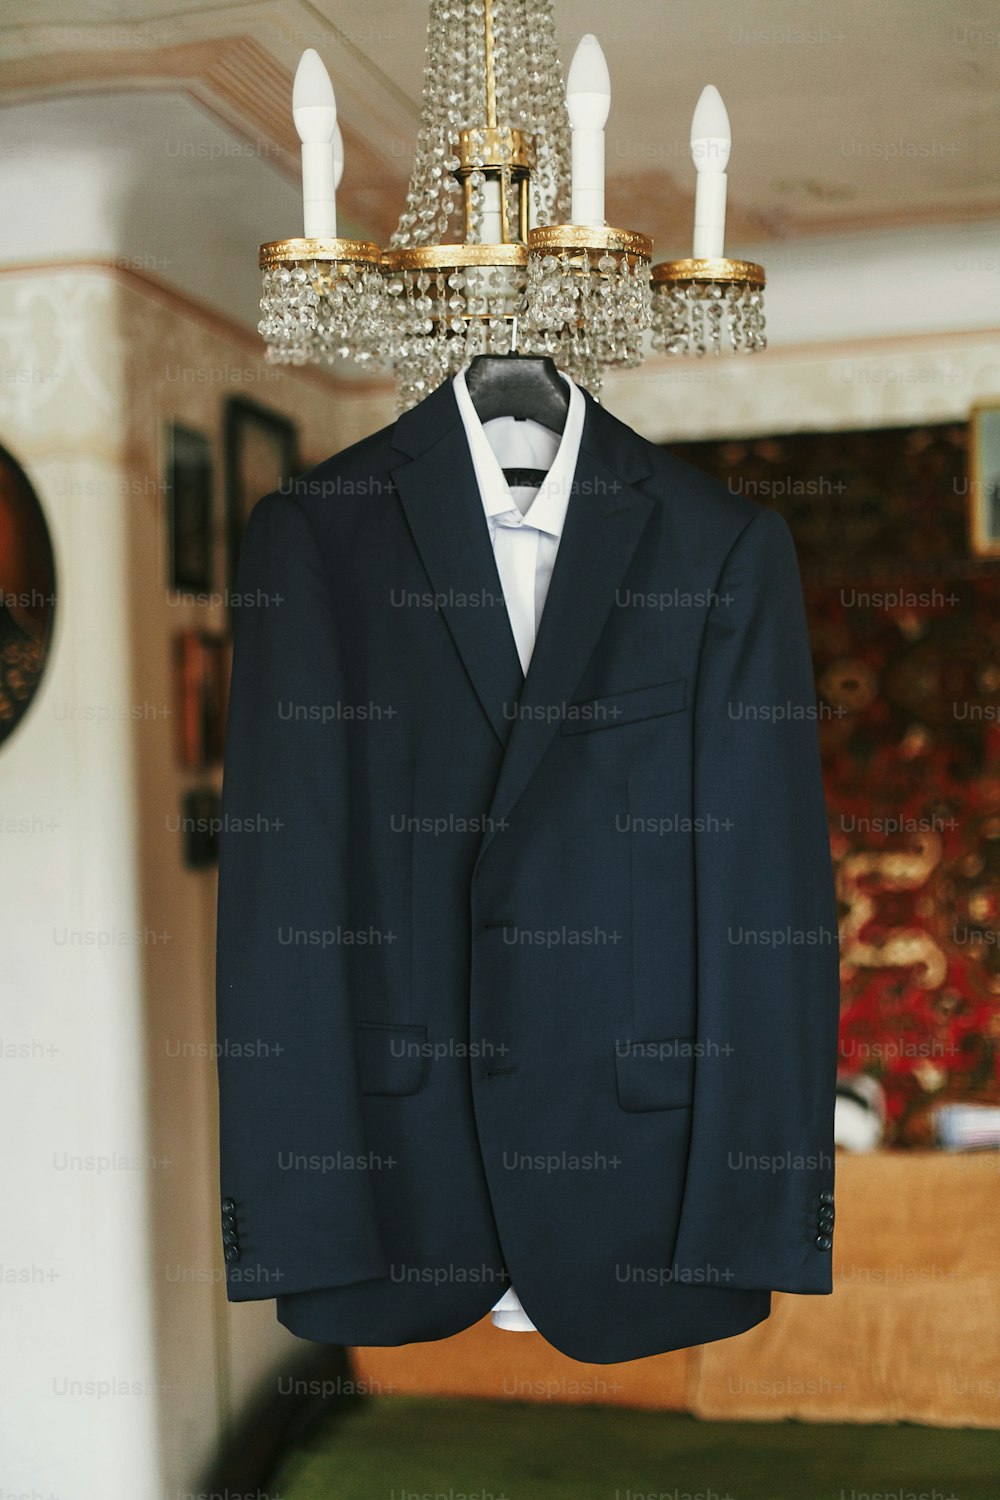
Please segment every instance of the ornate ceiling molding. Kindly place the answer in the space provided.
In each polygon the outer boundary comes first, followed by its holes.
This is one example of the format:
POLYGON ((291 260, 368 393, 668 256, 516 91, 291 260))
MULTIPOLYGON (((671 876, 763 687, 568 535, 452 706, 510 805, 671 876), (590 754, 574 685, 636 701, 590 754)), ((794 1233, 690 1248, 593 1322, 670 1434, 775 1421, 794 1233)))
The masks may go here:
MULTIPOLYGON (((58 50, 6 59, 0 84, 0 97, 8 100, 71 96, 80 93, 153 89, 186 93, 216 117, 227 129, 265 154, 293 181, 300 181, 300 145, 291 116, 292 74, 262 45, 248 36, 230 36, 150 47, 134 46, 111 49, 58 50)), ((339 195, 345 218, 385 239, 392 232, 406 191, 407 178, 397 165, 376 151, 365 137, 343 121, 342 130, 353 168, 339 195)))

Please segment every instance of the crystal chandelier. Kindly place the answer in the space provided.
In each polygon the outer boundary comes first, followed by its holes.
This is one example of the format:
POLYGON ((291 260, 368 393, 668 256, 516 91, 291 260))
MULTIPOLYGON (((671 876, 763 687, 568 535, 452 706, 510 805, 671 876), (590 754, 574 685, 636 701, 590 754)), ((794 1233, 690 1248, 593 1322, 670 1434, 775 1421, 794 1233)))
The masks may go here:
POLYGON ((337 237, 335 195, 343 168, 343 151, 331 82, 316 52, 305 52, 296 75, 292 110, 302 142, 305 236, 260 246, 263 291, 259 329, 273 363, 329 365, 343 359, 394 369, 402 407, 416 403, 478 353, 544 354, 596 396, 606 368, 641 363, 647 331, 654 348, 670 355, 765 348, 762 267, 722 256, 729 118, 715 88, 704 90, 692 126, 692 151, 698 171, 693 258, 652 265, 652 239, 637 231, 607 226, 604 217, 604 128, 610 103, 608 70, 596 37, 582 38, 564 90, 550 0, 431 0, 421 121, 406 205, 388 247, 337 237))

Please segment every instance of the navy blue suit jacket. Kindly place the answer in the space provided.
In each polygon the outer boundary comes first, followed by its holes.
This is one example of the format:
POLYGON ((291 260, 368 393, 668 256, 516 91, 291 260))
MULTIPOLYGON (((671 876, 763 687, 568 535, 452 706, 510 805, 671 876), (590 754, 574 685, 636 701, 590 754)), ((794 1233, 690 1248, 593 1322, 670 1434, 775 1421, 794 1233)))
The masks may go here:
POLYGON ((834 1118, 838 1006, 836 918, 818 755, 814 685, 797 566, 785 521, 646 442, 589 398, 573 493, 527 680, 519 665, 458 408, 449 382, 391 424, 256 505, 243 541, 225 775, 218 942, 218 1013, 223 1227, 230 1299, 277 1297, 278 1318, 301 1337, 363 1346, 443 1338, 482 1318, 512 1282, 536 1327, 555 1348, 580 1361, 615 1362, 734 1335, 768 1316, 772 1291, 830 1292, 834 1118))

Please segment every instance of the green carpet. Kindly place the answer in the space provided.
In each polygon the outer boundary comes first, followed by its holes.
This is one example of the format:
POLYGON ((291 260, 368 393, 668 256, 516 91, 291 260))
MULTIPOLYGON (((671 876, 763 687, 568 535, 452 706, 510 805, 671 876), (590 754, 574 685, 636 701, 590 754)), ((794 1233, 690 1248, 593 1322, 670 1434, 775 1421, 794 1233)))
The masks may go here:
POLYGON ((827 1425, 787 1422, 776 1424, 703 1422, 685 1415, 593 1407, 399 1397, 368 1398, 335 1418, 307 1449, 292 1454, 271 1490, 286 1500, 992 1500, 1000 1497, 1000 1433, 984 1430, 827 1425))

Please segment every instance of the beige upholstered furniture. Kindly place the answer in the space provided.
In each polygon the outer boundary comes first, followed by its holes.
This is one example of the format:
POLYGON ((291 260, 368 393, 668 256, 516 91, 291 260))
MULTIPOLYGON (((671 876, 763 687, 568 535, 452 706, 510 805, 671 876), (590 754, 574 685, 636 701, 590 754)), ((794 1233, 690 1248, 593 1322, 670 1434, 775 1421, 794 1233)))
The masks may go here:
POLYGON ((772 1318, 737 1338, 637 1361, 605 1366, 579 1364, 555 1352, 538 1334, 498 1331, 488 1318, 449 1340, 392 1348, 358 1348, 352 1352, 357 1375, 374 1393, 419 1392, 507 1399, 619 1404, 690 1411, 705 1418, 871 1422, 911 1421, 942 1425, 1000 1427, 1000 1152, 958 1156, 929 1152, 898 1152, 865 1157, 838 1156, 833 1297, 774 1295, 772 1318))

